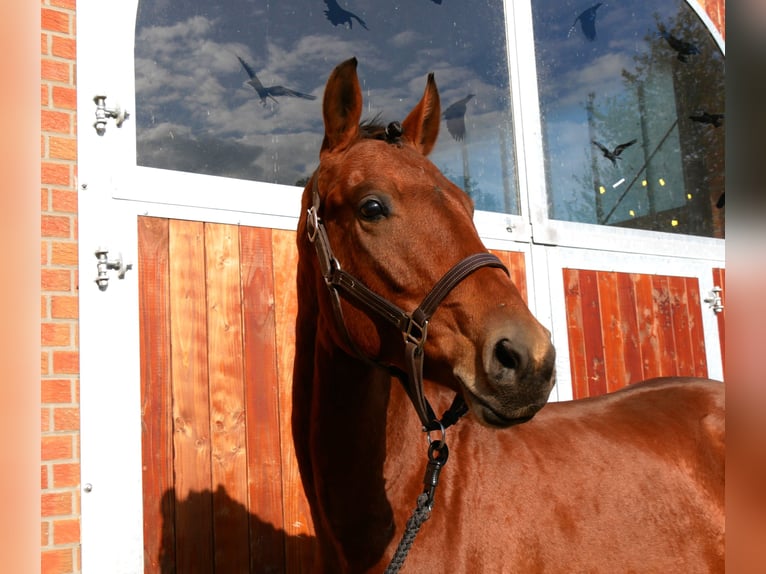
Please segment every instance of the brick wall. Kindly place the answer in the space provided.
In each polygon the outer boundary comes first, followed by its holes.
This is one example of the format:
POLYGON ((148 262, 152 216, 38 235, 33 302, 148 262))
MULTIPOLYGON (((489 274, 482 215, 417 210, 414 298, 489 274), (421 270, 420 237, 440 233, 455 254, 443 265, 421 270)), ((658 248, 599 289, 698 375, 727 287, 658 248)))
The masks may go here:
POLYGON ((41 322, 41 549, 42 574, 80 572, 79 427, 79 386, 77 260, 77 197, 75 185, 77 164, 75 65, 76 51, 75 28, 75 0, 42 0, 40 42, 41 60, 41 322))

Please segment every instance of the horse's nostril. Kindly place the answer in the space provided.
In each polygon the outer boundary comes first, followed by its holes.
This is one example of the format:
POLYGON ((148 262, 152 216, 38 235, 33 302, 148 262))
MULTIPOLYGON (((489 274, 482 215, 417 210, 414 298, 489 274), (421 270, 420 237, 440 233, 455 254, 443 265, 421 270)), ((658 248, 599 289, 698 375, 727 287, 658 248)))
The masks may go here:
POLYGON ((518 352, 514 349, 510 340, 506 339, 502 339, 495 345, 495 356, 499 363, 506 369, 515 370, 521 366, 522 359, 518 352))

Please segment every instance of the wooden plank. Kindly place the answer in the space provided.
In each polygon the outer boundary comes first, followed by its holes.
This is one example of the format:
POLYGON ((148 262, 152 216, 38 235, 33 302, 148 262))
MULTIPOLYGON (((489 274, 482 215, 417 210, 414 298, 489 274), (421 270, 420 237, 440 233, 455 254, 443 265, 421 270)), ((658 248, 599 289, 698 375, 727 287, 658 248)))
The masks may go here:
POLYGON ((145 574, 158 574, 170 572, 175 560, 174 526, 175 504, 172 451, 172 409, 170 401, 170 332, 168 280, 168 219, 138 217, 138 263, 141 378, 143 529, 145 574))
POLYGON ((676 361, 676 371, 679 376, 694 376, 694 357, 690 337, 689 312, 685 278, 676 276, 669 276, 668 282, 670 309, 673 326, 673 337, 676 361))
POLYGON ((171 220, 169 226, 169 268, 171 347, 171 375, 176 509, 175 518, 176 544, 176 572, 198 572, 213 571, 213 541, 207 349, 207 336, 204 240, 203 224, 198 222, 171 220))
POLYGON ((249 569, 247 462, 246 454, 244 376, 238 228, 233 225, 205 223, 205 268, 207 312, 208 380, 210 412, 210 438, 213 499, 214 560, 216 572, 243 572, 249 569))
POLYGON ((623 334, 623 343, 625 378, 625 384, 630 384, 643 380, 643 373, 639 329, 637 315, 637 304, 633 281, 629 273, 616 273, 617 283, 618 303, 620 310, 621 329, 623 334))
POLYGON ((697 278, 687 277, 685 280, 685 284, 687 296, 689 331, 689 337, 693 358, 693 367, 692 372, 693 376, 704 377, 708 377, 707 360, 707 353, 705 344, 704 329, 702 318, 701 298, 700 295, 699 282, 697 278))
POLYGON ((586 353, 586 363, 588 387, 588 396, 597 396, 607 392, 603 339, 601 327, 601 312, 598 289, 597 271, 580 270, 580 288, 582 300, 582 307, 584 342, 586 353))
POLYGON ((244 339, 246 418, 246 429, 248 452, 248 489, 249 495, 251 572, 285 572, 285 543, 282 504, 282 486, 279 388, 277 366, 272 247, 272 229, 241 227, 240 232, 240 261, 242 292, 244 339))
POLYGON ((274 270, 276 334, 280 406, 280 429, 282 449, 282 466, 284 509, 284 526, 286 534, 286 573, 299 574, 312 571, 313 555, 313 527, 308 503, 303 492, 291 433, 292 375, 295 342, 294 331, 297 309, 296 277, 297 261, 297 252, 295 231, 273 230, 272 239, 274 270))
POLYGON ((646 379, 655 377, 660 375, 660 352, 655 315, 652 276, 643 274, 630 274, 636 300, 637 320, 642 363, 642 378, 646 379))
POLYGON ((659 353, 659 368, 661 376, 677 376, 675 345, 671 311, 670 306, 670 295, 667 276, 653 276, 652 280, 653 290, 653 302, 659 353))
POLYGON ((573 395, 575 399, 588 397, 587 378, 587 359, 585 347, 581 296, 578 270, 564 268, 563 277, 565 289, 565 301, 571 373, 573 395))
POLYGON ((601 325, 604 353, 604 360, 605 380, 607 392, 612 392, 626 386, 629 382, 626 375, 624 334, 619 304, 617 278, 615 273, 606 271, 598 271, 597 276, 601 325))

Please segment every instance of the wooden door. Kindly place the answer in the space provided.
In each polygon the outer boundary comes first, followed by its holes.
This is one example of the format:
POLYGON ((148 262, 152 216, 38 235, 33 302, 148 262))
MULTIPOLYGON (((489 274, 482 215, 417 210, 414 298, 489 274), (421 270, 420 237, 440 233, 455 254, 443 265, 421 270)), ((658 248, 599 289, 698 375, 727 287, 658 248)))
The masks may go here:
POLYGON ((312 528, 295 461, 290 430, 290 387, 293 351, 296 252, 294 232, 242 226, 147 217, 138 218, 140 313, 144 544, 146 573, 173 573, 306 572, 312 557, 312 528))
POLYGON ((563 270, 570 360, 574 399, 600 395, 648 378, 660 376, 707 376, 708 372, 698 280, 694 277, 668 276, 567 268, 563 270))

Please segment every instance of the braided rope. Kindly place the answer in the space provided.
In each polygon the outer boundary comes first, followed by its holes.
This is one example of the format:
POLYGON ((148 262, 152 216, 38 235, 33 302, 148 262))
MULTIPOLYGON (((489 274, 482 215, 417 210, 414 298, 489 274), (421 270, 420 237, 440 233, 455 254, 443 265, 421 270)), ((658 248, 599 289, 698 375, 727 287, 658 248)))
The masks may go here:
POLYGON ((429 495, 424 492, 418 496, 417 505, 407 523, 405 531, 390 563, 384 574, 397 574, 403 566, 409 551, 423 523, 429 519, 431 511, 428 505, 429 495))

